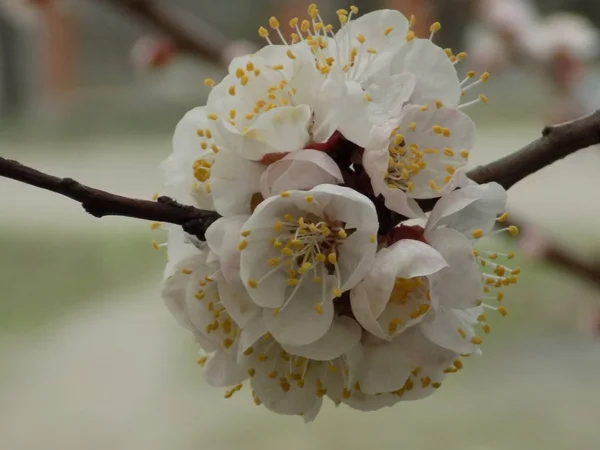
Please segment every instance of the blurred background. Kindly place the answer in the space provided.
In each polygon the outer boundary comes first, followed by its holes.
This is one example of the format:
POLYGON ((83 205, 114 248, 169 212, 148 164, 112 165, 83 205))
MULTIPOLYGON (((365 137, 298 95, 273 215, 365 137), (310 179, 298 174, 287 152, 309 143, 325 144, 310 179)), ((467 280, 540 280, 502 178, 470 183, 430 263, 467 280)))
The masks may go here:
MULTIPOLYGON (((276 416, 254 405, 246 388, 229 400, 203 382, 192 339, 169 316, 158 295, 165 254, 150 245, 165 238, 142 221, 119 218, 93 219, 71 200, 0 178, 0 447, 8 450, 211 449, 392 448, 464 450, 596 449, 599 441, 600 390, 597 386, 600 360, 600 204, 595 201, 600 188, 600 151, 591 147, 537 173, 511 189, 509 211, 523 227, 522 239, 484 242, 489 249, 515 250, 523 274, 505 301, 510 317, 490 323, 494 330, 483 345, 484 356, 466 360, 465 369, 449 379, 434 397, 371 414, 329 405, 312 425, 304 426, 299 418, 276 416), (569 257, 557 265, 556 249, 569 257)), ((152 2, 116 0, 0 0, 0 154, 41 170, 124 195, 149 198, 160 189, 158 165, 170 152, 172 130, 185 111, 206 101, 205 77, 220 78, 230 58, 261 44, 255 31, 274 14, 285 24, 292 16, 304 16, 308 2, 276 0, 165 0, 152 2), (187 47, 180 33, 201 43, 200 48, 187 47), (155 21, 176 23, 175 31, 155 21)), ((493 78, 485 87, 491 105, 470 108, 479 132, 473 165, 504 156, 538 137, 543 124, 566 121, 600 107, 600 74, 598 67, 600 3, 593 0, 365 0, 356 2, 361 14, 387 6, 417 16, 416 35, 427 36, 430 23, 438 20, 444 25, 435 42, 469 54, 458 72, 491 70, 493 78)), ((319 3, 322 15, 333 23, 335 10, 350 4, 332 0, 319 3)))

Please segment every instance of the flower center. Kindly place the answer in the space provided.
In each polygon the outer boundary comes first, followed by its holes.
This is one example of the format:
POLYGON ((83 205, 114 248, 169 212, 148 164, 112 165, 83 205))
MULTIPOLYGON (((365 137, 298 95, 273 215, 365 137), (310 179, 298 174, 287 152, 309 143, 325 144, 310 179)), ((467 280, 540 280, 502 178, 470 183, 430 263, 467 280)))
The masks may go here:
POLYGON ((269 259, 269 264, 274 267, 287 272, 288 277, 287 284, 291 286, 297 286, 306 278, 310 278, 312 283, 322 283, 327 275, 336 275, 337 281, 332 293, 337 297, 341 296, 338 265, 338 248, 353 230, 346 230, 342 222, 325 220, 311 214, 297 219, 291 214, 285 214, 282 218, 278 218, 274 225, 274 230, 280 234, 271 240, 271 245, 280 252, 281 256, 269 259))
POLYGON ((423 277, 416 277, 411 279, 397 278, 395 281, 388 305, 390 318, 388 324, 388 332, 390 336, 396 334, 400 329, 404 325, 411 321, 416 320, 427 313, 431 307, 429 284, 428 280, 423 277))

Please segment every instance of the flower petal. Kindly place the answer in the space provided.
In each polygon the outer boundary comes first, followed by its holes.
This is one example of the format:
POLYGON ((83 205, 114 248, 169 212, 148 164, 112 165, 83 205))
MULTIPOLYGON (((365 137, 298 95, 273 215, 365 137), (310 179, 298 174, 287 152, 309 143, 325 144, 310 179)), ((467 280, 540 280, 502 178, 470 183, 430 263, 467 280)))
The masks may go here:
POLYGON ((251 214, 251 202, 252 196, 260 190, 259 185, 260 178, 265 169, 262 164, 243 158, 232 152, 222 150, 211 171, 211 185, 214 204, 216 211, 223 216, 246 214, 251 214))
POLYGON ((222 351, 219 350, 211 354, 204 368, 204 375, 208 384, 214 387, 229 387, 243 382, 248 376, 247 372, 244 367, 237 364, 235 358, 234 358, 222 351))
POLYGON ((460 354, 469 354, 479 351, 478 346, 472 343, 471 339, 476 335, 472 325, 464 318, 457 313, 457 310, 442 307, 437 309, 434 313, 429 315, 427 320, 422 321, 419 326, 422 333, 426 337, 439 346, 460 354))
POLYGON ((432 230, 428 235, 429 242, 447 261, 448 265, 439 272, 430 276, 432 302, 445 307, 463 309, 475 307, 481 300, 483 296, 483 286, 481 272, 473 254, 473 247, 471 241, 455 230, 447 228, 432 230))
POLYGON ((498 215, 504 211, 507 198, 506 190, 496 183, 489 183, 482 185, 468 186, 445 195, 438 201, 431 213, 426 226, 425 233, 426 239, 429 231, 437 227, 445 226, 456 230, 470 237, 473 230, 482 229, 484 233, 492 229, 498 215))
POLYGON ((310 107, 305 105, 297 106, 282 106, 274 108, 261 114, 248 129, 242 132, 235 127, 224 121, 220 120, 215 121, 215 126, 219 139, 226 147, 240 156, 247 159, 257 161, 270 153, 286 153, 301 149, 310 141, 309 126, 312 120, 312 113, 310 107))
POLYGON ((461 88, 455 67, 443 50, 428 39, 414 39, 405 45, 395 54, 391 67, 391 73, 395 74, 403 72, 409 72, 415 75, 417 83, 414 91, 409 103, 420 105, 431 104, 439 99, 448 107, 457 107, 461 97, 461 88))
POLYGON ((300 150, 290 153, 280 160, 270 165, 263 174, 260 181, 261 191, 264 198, 275 195, 287 190, 308 190, 320 184, 338 184, 343 182, 343 177, 338 166, 332 158, 324 152, 320 151, 307 149, 308 150, 300 150))
POLYGON ((264 309, 263 316, 267 328, 277 341, 283 345, 302 346, 312 343, 324 336, 331 326, 334 314, 333 301, 327 297, 321 298, 321 284, 315 284, 307 280, 300 288, 288 304, 277 313, 273 309, 264 309), (315 308, 317 304, 321 304, 320 313, 315 308))
POLYGON ((338 357, 359 343, 362 333, 361 329, 357 322, 348 317, 342 316, 334 319, 328 331, 319 339, 309 344, 301 346, 297 346, 281 345, 290 354, 304 357, 312 360, 325 361, 331 360, 338 357))

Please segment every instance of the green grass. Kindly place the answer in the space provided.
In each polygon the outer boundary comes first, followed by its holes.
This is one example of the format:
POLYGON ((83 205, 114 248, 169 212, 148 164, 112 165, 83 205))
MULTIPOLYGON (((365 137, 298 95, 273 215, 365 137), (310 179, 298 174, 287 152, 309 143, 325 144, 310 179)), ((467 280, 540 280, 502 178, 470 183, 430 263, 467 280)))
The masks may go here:
POLYGON ((11 230, 2 230, 0 234, 0 284, 2 291, 0 302, 0 329, 16 331, 43 326, 70 310, 101 297, 103 291, 115 291, 120 287, 137 281, 153 271, 158 275, 165 260, 162 254, 157 253, 150 244, 150 233, 123 232, 119 234, 99 233, 94 234, 43 232, 32 234, 11 230))

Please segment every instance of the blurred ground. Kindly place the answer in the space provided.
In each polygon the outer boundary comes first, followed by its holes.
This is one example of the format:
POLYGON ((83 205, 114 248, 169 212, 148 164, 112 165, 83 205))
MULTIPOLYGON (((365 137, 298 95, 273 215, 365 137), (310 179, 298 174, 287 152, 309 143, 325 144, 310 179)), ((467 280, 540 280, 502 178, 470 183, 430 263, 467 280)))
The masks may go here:
MULTIPOLYGON (((150 247, 151 234, 146 223, 121 218, 95 219, 85 215, 77 203, 0 178, 0 285, 5 286, 0 304, 0 446, 9 450, 212 449, 338 448, 361 449, 366 447, 463 450, 590 449, 600 440, 597 417, 600 412, 600 394, 595 385, 600 366, 600 343, 580 330, 589 307, 598 301, 598 292, 546 266, 522 260, 522 281, 506 299, 510 317, 492 323, 494 330, 484 345, 485 356, 466 361, 465 370, 448 380, 442 390, 429 400, 402 404, 385 411, 363 415, 344 408, 328 407, 312 426, 304 426, 298 418, 278 417, 254 406, 245 389, 228 401, 222 398, 222 392, 206 387, 195 364, 195 350, 186 333, 177 327, 160 302, 158 291, 163 256, 150 247)), ((91 137, 60 142, 3 145, 2 155, 18 158, 25 164, 118 193, 149 198, 157 189, 157 164, 169 152, 170 136, 161 135, 124 138, 91 137)), ((598 250, 600 205, 588 202, 600 184, 595 174, 600 161, 598 150, 587 150, 542 171, 511 190, 511 210, 520 212, 584 251, 598 250)), ((516 149, 537 136, 542 124, 524 120, 518 124, 483 122, 473 164, 489 160, 516 149)), ((488 245, 507 246, 508 242, 498 241, 488 245)))

